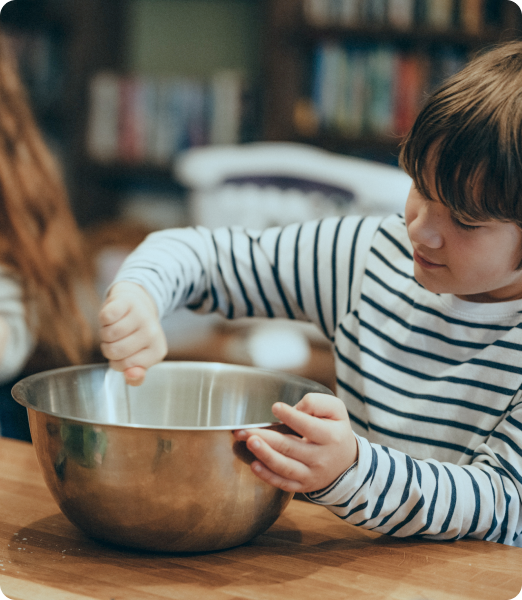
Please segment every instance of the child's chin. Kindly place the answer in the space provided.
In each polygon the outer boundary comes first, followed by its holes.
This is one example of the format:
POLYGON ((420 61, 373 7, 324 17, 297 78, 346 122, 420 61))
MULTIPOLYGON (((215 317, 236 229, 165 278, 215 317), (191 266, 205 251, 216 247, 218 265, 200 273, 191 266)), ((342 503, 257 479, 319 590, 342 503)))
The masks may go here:
POLYGON ((425 275, 419 268, 419 273, 415 268, 414 276, 416 281, 420 285, 425 289, 436 294, 444 293, 448 290, 443 290, 441 285, 434 281, 430 278, 425 276, 425 275))

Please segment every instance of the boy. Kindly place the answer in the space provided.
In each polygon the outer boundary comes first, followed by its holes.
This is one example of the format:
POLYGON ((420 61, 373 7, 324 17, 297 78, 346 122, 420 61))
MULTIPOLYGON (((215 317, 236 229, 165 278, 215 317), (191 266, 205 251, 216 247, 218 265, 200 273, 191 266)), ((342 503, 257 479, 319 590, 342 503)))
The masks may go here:
POLYGON ((309 394, 295 408, 276 402, 273 414, 301 436, 285 435, 265 429, 234 432, 257 457, 251 467, 261 479, 289 491, 304 492, 349 523, 388 534, 450 540, 468 536, 522 547, 522 359, 522 202, 518 201, 522 183, 522 43, 511 43, 478 57, 431 96, 401 148, 401 163, 414 182, 406 203, 405 215, 380 219, 336 218, 258 232, 223 229, 213 232, 203 229, 169 230, 151 235, 126 261, 100 314, 102 351, 131 383, 140 384, 147 368, 165 357, 166 345, 158 319, 182 304, 201 311, 218 310, 228 317, 260 316, 308 319, 316 323, 334 344, 339 398, 309 394))

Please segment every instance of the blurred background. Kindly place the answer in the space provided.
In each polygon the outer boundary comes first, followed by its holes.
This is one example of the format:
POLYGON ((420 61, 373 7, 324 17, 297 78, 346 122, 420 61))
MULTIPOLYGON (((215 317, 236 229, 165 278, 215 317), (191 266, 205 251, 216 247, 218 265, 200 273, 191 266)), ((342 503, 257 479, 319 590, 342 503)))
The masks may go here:
MULTIPOLYGON (((0 24, 11 41, 38 120, 48 142, 62 164, 74 213, 86 237, 100 297, 126 254, 153 229, 194 224, 212 226, 242 224, 257 228, 334 214, 400 212, 410 181, 397 166, 399 141, 412 124, 427 92, 464 65, 471 55, 496 42, 517 38, 522 34, 521 10, 509 0, 13 0, 2 9, 0 24)), ((313 330, 257 331, 257 324, 229 326, 212 317, 200 319, 184 313, 166 324, 173 358, 250 362, 264 366, 278 365, 334 386, 330 348, 313 330)))

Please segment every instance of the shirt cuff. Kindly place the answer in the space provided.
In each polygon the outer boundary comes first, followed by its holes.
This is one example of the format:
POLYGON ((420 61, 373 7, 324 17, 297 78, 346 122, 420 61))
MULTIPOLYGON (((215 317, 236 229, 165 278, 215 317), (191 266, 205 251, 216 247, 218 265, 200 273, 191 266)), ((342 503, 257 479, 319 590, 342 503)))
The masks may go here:
POLYGON ((311 501, 317 504, 324 505, 334 505, 339 503, 354 495, 359 488, 363 485, 365 478, 372 467, 372 460, 373 453, 371 445, 367 439, 354 434, 358 447, 358 460, 354 463, 331 484, 322 490, 306 493, 305 496, 311 501))

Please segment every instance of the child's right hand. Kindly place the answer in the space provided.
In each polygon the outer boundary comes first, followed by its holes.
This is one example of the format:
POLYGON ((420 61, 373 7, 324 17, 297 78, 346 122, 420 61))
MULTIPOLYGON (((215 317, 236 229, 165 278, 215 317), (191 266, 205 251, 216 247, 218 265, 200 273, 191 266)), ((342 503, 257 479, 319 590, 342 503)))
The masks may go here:
POLYGON ((112 287, 99 315, 101 347, 102 354, 109 359, 109 366, 118 371, 123 372, 127 383, 134 386, 139 385, 143 382, 147 369, 162 360, 167 352, 167 345, 166 338, 160 323, 156 304, 150 295, 138 284, 127 282, 119 282, 112 287))

